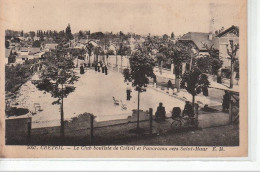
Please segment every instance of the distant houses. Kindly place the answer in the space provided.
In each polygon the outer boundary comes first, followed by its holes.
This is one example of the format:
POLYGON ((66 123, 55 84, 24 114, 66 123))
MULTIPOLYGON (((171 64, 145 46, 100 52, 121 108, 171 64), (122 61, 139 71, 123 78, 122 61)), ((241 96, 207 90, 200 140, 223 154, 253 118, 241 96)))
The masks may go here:
MULTIPOLYGON (((213 46, 212 47, 212 48, 219 52, 219 58, 223 61, 223 65, 222 68, 230 68, 230 58, 228 54, 227 53, 227 46, 230 46, 230 42, 231 40, 235 44, 239 43, 239 28, 236 26, 231 26, 231 27, 225 30, 224 29, 219 33, 217 35, 212 33, 194 32, 190 32, 184 35, 178 39, 178 42, 186 44, 186 45, 189 44, 194 51, 195 49, 196 58, 205 55, 209 55, 209 53, 205 46, 206 45, 209 47, 213 46)), ((238 52, 237 55, 237 59, 239 55, 239 53, 238 52)))
POLYGON ((53 43, 53 42, 50 43, 46 42, 48 43, 43 42, 41 46, 41 49, 46 52, 48 52, 52 50, 55 50, 57 48, 58 44, 57 43, 53 43))
POLYGON ((45 52, 41 51, 41 48, 35 47, 28 47, 30 48, 24 47, 20 47, 22 48, 18 51, 17 52, 16 63, 22 63, 27 60, 35 59, 36 58, 40 58, 44 53, 45 52))

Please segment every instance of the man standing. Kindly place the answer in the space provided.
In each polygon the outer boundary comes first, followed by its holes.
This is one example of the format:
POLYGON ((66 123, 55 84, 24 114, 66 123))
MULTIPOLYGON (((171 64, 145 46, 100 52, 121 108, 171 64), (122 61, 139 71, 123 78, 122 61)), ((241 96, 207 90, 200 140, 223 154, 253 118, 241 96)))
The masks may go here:
POLYGON ((130 100, 131 98, 131 85, 130 87, 129 83, 127 83, 126 94, 127 92, 127 100, 130 100))

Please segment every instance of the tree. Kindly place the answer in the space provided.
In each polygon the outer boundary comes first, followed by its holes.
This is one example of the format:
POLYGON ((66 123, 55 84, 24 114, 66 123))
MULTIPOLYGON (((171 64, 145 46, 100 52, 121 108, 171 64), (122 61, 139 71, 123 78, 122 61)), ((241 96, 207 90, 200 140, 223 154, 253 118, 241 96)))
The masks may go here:
POLYGON ((218 71, 222 66, 223 65, 223 61, 221 59, 220 61, 219 55, 219 51, 214 48, 213 45, 209 46, 207 44, 203 44, 204 46, 204 48, 206 48, 209 54, 208 59, 204 59, 211 62, 209 62, 210 71, 212 74, 217 75, 218 71))
POLYGON ((205 74, 201 73, 201 71, 197 68, 195 68, 188 72, 185 72, 182 78, 181 83, 181 88, 188 90, 186 91, 192 95, 192 103, 193 113, 194 115, 194 111, 195 97, 197 94, 201 93, 202 89, 204 88, 208 88, 210 84, 210 83, 208 80, 208 76, 205 74))
POLYGON ((121 73, 123 69, 122 64, 123 56, 129 55, 131 51, 130 47, 125 45, 122 41, 119 45, 118 51, 117 52, 119 56, 120 54, 121 58, 121 73))
POLYGON ((163 40, 168 40, 169 36, 166 34, 163 35, 163 40))
POLYGON ((34 41, 32 46, 35 47, 41 47, 41 42, 39 40, 35 40, 37 41, 34 41))
POLYGON ((51 93, 52 97, 56 98, 58 99, 51 104, 59 104, 60 106, 60 113, 61 117, 60 122, 61 126, 60 127, 60 134, 63 139, 64 135, 64 112, 63 108, 64 100, 67 96, 75 90, 75 87, 73 86, 74 82, 78 80, 79 76, 78 78, 73 70, 74 65, 73 60, 71 57, 65 56, 68 54, 67 53, 64 48, 60 45, 57 49, 58 50, 52 51, 50 55, 46 57, 46 61, 43 62, 43 66, 46 68, 43 68, 39 76, 39 80, 35 81, 34 83, 39 90, 42 90, 51 93))
POLYGON ((35 32, 34 31, 30 31, 29 34, 32 39, 33 39, 34 36, 35 38, 35 32))
POLYGON ((8 64, 13 63, 15 63, 16 59, 16 56, 11 52, 8 58, 8 64))
POLYGON ((73 36, 71 32, 70 24, 68 24, 68 27, 67 25, 65 34, 66 38, 68 41, 73 39, 73 36))
POLYGON ((175 36, 173 32, 171 34, 171 39, 175 39, 175 36))
POLYGON ((114 50, 109 49, 104 53, 106 54, 106 58, 107 64, 108 66, 108 61, 109 55, 114 55, 114 50))
POLYGON ((80 39, 86 38, 85 37, 84 33, 80 30, 78 36, 79 40, 80 39))
POLYGON ((90 65, 90 58, 93 51, 94 47, 92 43, 88 42, 86 46, 87 52, 88 52, 89 60, 89 67, 90 65))
POLYGON ((205 56, 200 57, 196 59, 196 63, 198 68, 200 69, 202 73, 209 73, 211 72, 211 68, 212 60, 209 55, 205 55, 205 56))
POLYGON ((98 62, 99 58, 98 59, 99 55, 102 55, 103 53, 103 49, 101 47, 97 46, 98 47, 94 47, 94 53, 96 56, 96 57, 95 61, 98 62))
POLYGON ((233 88, 233 84, 234 72, 234 63, 236 60, 236 55, 239 48, 239 44, 234 44, 233 40, 230 40, 230 44, 228 45, 227 46, 227 53, 230 57, 231 61, 231 68, 230 83, 230 88, 233 88))
POLYGON ((9 41, 5 40, 5 48, 9 48, 10 45, 9 41))
POLYGON ((174 43, 170 41, 166 43, 165 46, 163 53, 165 54, 166 58, 171 60, 174 65, 175 77, 175 84, 178 91, 179 91, 180 87, 180 79, 182 72, 181 74, 182 68, 182 63, 186 61, 187 61, 191 54, 191 49, 189 45, 185 44, 174 44, 174 43))
POLYGON ((143 44, 144 45, 139 45, 136 51, 132 53, 131 57, 130 58, 130 76, 125 76, 125 78, 127 77, 131 82, 132 80, 132 84, 135 88, 135 89, 138 93, 138 99, 137 118, 137 131, 141 130, 140 129, 139 124, 139 115, 140 97, 140 93, 146 90, 143 89, 149 84, 149 78, 147 77, 153 77, 154 75, 153 71, 154 65, 155 67, 154 61, 150 54, 150 53, 145 45, 143 44))

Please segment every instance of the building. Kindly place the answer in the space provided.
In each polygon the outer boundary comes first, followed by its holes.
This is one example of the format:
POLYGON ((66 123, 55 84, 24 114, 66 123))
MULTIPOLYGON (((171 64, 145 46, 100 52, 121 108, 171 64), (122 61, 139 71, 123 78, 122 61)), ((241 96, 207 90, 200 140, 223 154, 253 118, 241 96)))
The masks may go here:
MULTIPOLYGON (((191 57, 196 58, 207 55, 209 55, 209 52, 205 45, 207 45, 208 48, 212 48, 211 47, 217 51, 219 50, 219 44, 218 37, 216 37, 216 35, 210 32, 211 33, 195 32, 188 32, 178 39, 177 43, 180 44, 189 45, 192 51, 191 52, 190 58, 191 57)), ((183 73, 188 70, 190 69, 190 65, 192 62, 192 58, 191 59, 190 61, 186 63, 182 63, 181 73, 183 73)), ((174 68, 172 64, 171 70, 173 71, 174 74, 173 68, 174 68)))
POLYGON ((43 50, 42 52, 41 49, 42 48, 34 47, 28 47, 30 48, 25 47, 21 47, 19 51, 17 52, 16 63, 22 63, 27 60, 35 59, 36 58, 40 58, 42 54, 44 54, 43 50))
POLYGON ((219 50, 219 46, 218 37, 214 36, 216 35, 212 33, 194 32, 190 32, 186 34, 185 34, 181 37, 178 40, 178 42, 186 44, 189 44, 194 51, 195 49, 196 54, 199 56, 205 55, 209 55, 208 52, 208 51, 204 45, 206 44, 209 48, 210 47, 212 46, 215 50, 219 50))
POLYGON ((57 48, 58 44, 56 43, 43 43, 41 47, 43 51, 44 50, 46 52, 48 52, 57 48))
MULTIPOLYGON (((239 42, 239 28, 236 26, 231 26, 231 27, 219 33, 217 36, 219 39, 219 57, 223 62, 223 68, 230 68, 231 62, 230 58, 227 52, 227 45, 229 49, 230 47, 230 41, 233 41, 234 44, 238 44, 239 42)), ((239 49, 236 55, 236 58, 240 57, 239 56, 239 49)))

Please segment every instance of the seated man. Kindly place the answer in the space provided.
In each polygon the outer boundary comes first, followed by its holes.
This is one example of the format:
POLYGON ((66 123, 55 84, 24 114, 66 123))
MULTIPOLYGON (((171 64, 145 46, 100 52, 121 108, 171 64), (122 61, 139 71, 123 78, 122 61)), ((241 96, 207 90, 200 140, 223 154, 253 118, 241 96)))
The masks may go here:
POLYGON ((158 105, 157 110, 155 114, 157 120, 165 120, 166 116, 165 106, 164 108, 162 103, 159 103, 159 107, 158 105))
POLYGON ((181 118, 181 111, 180 107, 174 107, 172 110, 172 118, 175 119, 181 118))

